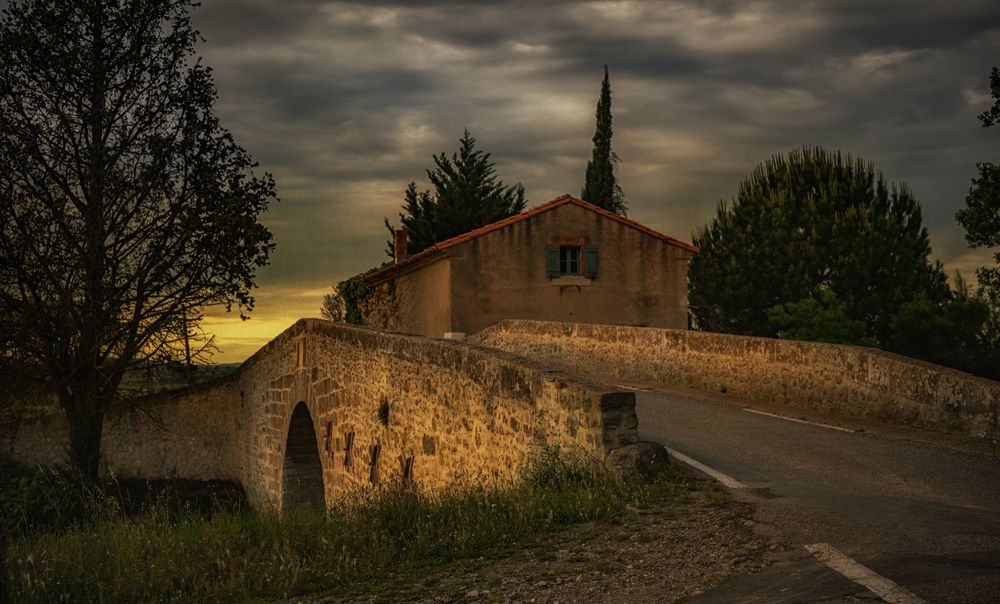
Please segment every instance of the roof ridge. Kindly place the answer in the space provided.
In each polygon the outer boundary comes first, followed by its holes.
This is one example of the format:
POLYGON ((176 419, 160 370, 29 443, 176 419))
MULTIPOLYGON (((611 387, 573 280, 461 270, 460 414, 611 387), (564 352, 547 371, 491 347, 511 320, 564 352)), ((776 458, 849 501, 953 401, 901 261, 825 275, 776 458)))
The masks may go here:
POLYGON ((431 257, 449 248, 518 222, 522 221, 559 206, 570 204, 592 211, 668 243, 695 253, 699 252, 698 248, 691 244, 664 234, 630 219, 568 194, 564 194, 554 199, 529 209, 436 243, 397 264, 390 265, 372 273, 365 279, 370 282, 381 279, 420 261, 431 257))

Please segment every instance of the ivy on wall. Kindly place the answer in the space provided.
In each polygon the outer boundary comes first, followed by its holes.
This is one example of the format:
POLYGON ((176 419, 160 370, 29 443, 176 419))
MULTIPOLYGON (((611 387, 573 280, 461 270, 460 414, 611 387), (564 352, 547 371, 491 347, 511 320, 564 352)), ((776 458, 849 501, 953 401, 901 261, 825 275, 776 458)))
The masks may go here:
POLYGON ((373 293, 374 289, 366 281, 365 277, 376 269, 372 269, 340 282, 336 285, 337 292, 342 299, 343 309, 343 321, 350 324, 359 325, 365 325, 359 304, 373 293))
POLYGON ((367 280, 369 275, 385 267, 387 263, 339 282, 331 293, 325 295, 321 311, 324 318, 331 321, 386 329, 395 327, 398 321, 399 305, 395 280, 373 287, 367 280))

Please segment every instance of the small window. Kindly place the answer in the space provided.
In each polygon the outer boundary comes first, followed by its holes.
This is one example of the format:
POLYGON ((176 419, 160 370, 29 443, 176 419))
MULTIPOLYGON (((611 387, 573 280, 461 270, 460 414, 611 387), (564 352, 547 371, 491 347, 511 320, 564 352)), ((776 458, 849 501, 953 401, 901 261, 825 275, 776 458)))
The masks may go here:
POLYGON ((593 244, 585 244, 583 245, 546 245, 546 274, 551 279, 562 277, 582 276, 588 279, 597 278, 598 256, 597 246, 593 244))
POLYGON ((561 246, 559 249, 559 271, 560 275, 580 275, 580 248, 576 246, 561 246))

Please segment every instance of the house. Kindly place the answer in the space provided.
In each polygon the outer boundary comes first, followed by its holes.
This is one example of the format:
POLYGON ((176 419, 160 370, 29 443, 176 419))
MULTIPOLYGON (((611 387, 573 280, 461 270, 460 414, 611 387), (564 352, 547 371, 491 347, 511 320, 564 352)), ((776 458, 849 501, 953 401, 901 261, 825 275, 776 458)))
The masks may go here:
POLYGON ((396 231, 396 262, 365 277, 371 295, 359 307, 368 326, 438 337, 462 338, 505 319, 527 319, 678 328, 687 328, 687 267, 696 247, 566 194, 540 206, 436 244, 412 256, 406 256, 406 232, 396 231))

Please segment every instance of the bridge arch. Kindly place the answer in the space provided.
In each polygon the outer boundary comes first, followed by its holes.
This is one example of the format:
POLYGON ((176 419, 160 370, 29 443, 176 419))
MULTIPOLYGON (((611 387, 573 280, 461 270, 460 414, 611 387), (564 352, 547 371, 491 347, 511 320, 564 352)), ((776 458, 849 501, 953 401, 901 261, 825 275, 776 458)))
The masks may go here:
POLYGON ((297 507, 308 507, 321 508, 325 507, 325 495, 322 463, 316 436, 316 429, 313 419, 305 402, 299 402, 293 410, 288 426, 282 475, 282 510, 297 507))

